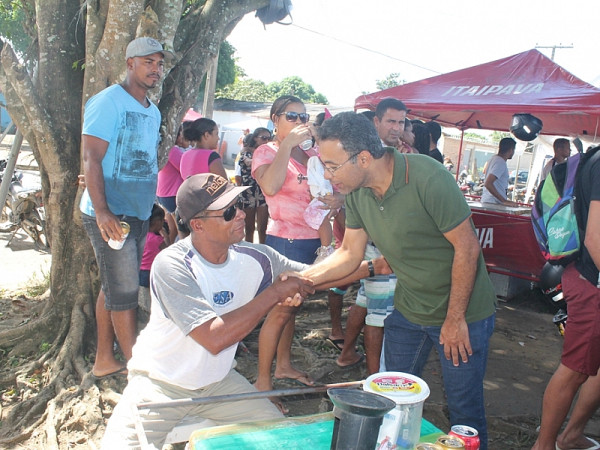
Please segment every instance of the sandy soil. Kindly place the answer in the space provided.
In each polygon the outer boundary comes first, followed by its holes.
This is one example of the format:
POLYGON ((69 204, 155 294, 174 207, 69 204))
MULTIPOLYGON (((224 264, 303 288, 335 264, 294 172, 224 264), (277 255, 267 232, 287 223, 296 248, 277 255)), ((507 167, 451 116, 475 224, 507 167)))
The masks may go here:
MULTIPOLYGON (((485 390, 491 449, 528 449, 535 439, 545 386, 558 364, 563 340, 552 322, 553 306, 536 290, 523 292, 510 300, 498 302, 496 326, 492 339, 485 385, 485 390)), ((320 384, 361 380, 367 377, 364 365, 348 370, 339 369, 335 363, 338 353, 325 342, 330 330, 329 316, 325 294, 319 294, 306 302, 298 316, 292 355, 296 366, 306 371, 320 384)), ((48 270, 51 256, 36 251, 27 236, 18 235, 9 249, 4 246, 9 236, 3 233, 0 237, 0 292, 4 292, 4 298, 0 300, 0 331, 22 325, 32 319, 44 300, 40 298, 29 298, 21 291, 20 295, 15 294, 15 286, 27 284, 32 277, 48 270)), ((449 428, 437 354, 433 351, 423 377, 433 391, 424 406, 424 416, 442 430, 449 428)), ((286 403, 291 415, 302 415, 331 410, 331 404, 325 394, 286 397, 286 403)), ((243 340, 249 352, 238 352, 238 370, 253 382, 256 375, 258 329, 243 340)), ((0 370, 24 362, 12 349, 0 349, 0 370)), ((595 438, 600 438, 600 414, 596 413, 585 431, 595 438)), ((7 409, 14 400, 9 397, 11 386, 0 386, 1 401, 0 409, 7 409)), ((355 291, 350 289, 344 300, 344 318, 352 305, 355 291)), ((109 385, 97 384, 102 392, 107 387, 121 391, 124 387, 124 380, 118 380, 109 385)), ((274 380, 274 389, 299 387, 289 382, 274 380)), ((31 342, 28 347, 41 351, 38 343, 31 342)), ((86 442, 86 436, 80 436, 80 442, 86 442)), ((110 411, 104 411, 105 419, 110 411)), ((77 448, 89 448, 86 444, 77 448)), ((358 344, 362 351, 362 340, 358 344)))
MULTIPOLYGON (((552 311, 548 302, 536 290, 521 294, 508 302, 499 302, 497 313, 496 327, 492 340, 485 385, 486 405, 489 424, 490 448, 528 449, 534 441, 541 411, 541 403, 544 389, 559 361, 562 339, 552 321, 552 311)), ((306 371, 320 384, 362 380, 367 377, 364 365, 347 370, 339 369, 335 363, 338 353, 324 342, 329 332, 329 317, 325 294, 320 294, 307 301, 298 316, 293 349, 293 359, 296 366, 306 371)), ((431 356, 423 377, 430 387, 432 392, 424 407, 424 416, 442 430, 449 430, 439 363, 435 351, 431 356)), ((23 296, 0 300, 0 330, 27 322, 36 308, 44 299, 32 299, 23 296)), ((302 415, 331 410, 331 404, 325 394, 287 396, 285 401, 291 415, 302 415)), ((256 374, 258 330, 254 330, 244 341, 248 351, 240 351, 237 359, 239 371, 253 382, 256 374)), ((598 413, 589 424, 587 431, 591 436, 600 437, 600 417, 598 413)), ((352 303, 354 292, 351 288, 344 300, 344 317, 352 303)), ((275 380, 274 389, 299 387, 286 381, 275 380)), ((13 356, 3 359, 5 364, 17 364, 13 356)), ((125 381, 117 385, 111 384, 111 388, 122 389, 125 381)), ((362 351, 362 340, 358 344, 362 351)), ((7 393, 7 387, 3 387, 3 392, 7 393)))

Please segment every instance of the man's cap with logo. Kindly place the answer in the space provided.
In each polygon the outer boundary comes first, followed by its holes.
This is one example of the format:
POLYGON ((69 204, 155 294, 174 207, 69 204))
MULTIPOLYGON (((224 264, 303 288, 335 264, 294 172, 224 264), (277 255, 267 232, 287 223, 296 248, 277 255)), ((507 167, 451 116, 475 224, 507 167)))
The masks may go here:
POLYGON ((185 180, 179 188, 176 197, 176 203, 177 209, 182 220, 186 223, 198 214, 206 210, 211 211, 223 209, 231 203, 245 190, 250 186, 236 186, 220 176, 212 173, 204 173, 191 176, 185 180))
POLYGON ((141 57, 161 52, 166 59, 170 59, 174 57, 173 53, 164 49, 162 45, 155 39, 150 37, 140 37, 131 41, 126 48, 126 59, 137 57, 141 57))

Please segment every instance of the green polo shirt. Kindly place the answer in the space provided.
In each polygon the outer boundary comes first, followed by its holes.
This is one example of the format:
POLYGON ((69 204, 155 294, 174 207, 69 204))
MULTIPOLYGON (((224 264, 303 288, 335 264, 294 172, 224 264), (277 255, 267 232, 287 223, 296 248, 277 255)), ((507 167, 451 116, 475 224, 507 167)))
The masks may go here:
MULTIPOLYGON (((369 188, 360 188, 346 197, 346 227, 356 229, 363 228, 387 260, 398 279, 394 300, 395 308, 413 323, 429 326, 440 326, 445 319, 450 291, 452 266, 454 254, 453 247, 443 234, 453 229, 470 216, 471 212, 452 175, 438 162, 428 156, 412 154, 403 155, 390 149, 394 154, 394 171, 392 183, 380 201, 369 188)), ((481 251, 477 263, 477 274, 465 319, 469 323, 487 318, 494 312, 496 299, 493 287, 487 273, 481 251)))

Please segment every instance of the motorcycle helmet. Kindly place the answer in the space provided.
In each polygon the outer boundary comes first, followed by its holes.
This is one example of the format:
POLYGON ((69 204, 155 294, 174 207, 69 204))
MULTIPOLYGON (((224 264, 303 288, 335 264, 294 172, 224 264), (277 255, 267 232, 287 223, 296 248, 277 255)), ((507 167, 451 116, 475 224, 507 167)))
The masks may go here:
POLYGON ((538 136, 542 129, 543 124, 541 120, 530 114, 514 114, 512 120, 510 127, 511 133, 518 139, 522 141, 532 141, 538 136))
POLYGON ((564 270, 564 267, 559 265, 553 265, 547 262, 544 266, 540 275, 539 287, 545 295, 547 295, 555 302, 563 300, 563 296, 561 280, 562 274, 564 270))

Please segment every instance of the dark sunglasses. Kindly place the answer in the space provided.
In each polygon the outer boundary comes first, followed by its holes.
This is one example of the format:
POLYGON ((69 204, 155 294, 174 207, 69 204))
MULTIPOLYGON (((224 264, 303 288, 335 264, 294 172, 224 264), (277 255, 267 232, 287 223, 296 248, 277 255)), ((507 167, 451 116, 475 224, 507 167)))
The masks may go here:
POLYGON ((236 215, 238 209, 243 209, 243 206, 241 200, 239 200, 230 206, 224 211, 222 215, 210 216, 197 216, 192 219, 200 218, 202 219, 217 218, 223 218, 226 223, 234 219, 236 215))
POLYGON ((299 118, 302 123, 306 123, 310 120, 310 115, 306 113, 299 113, 288 111, 290 112, 285 112, 278 114, 281 115, 285 115, 285 119, 290 122, 296 122, 299 118))

